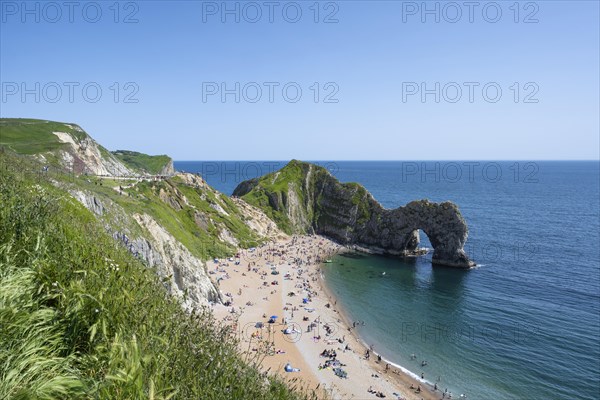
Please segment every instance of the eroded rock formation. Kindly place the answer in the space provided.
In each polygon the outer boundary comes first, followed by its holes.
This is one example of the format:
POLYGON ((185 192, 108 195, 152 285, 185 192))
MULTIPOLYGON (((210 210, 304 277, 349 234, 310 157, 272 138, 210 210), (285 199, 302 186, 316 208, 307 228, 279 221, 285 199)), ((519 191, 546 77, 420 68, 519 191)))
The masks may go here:
POLYGON ((352 245, 369 252, 401 256, 417 254, 419 239, 418 230, 425 232, 429 238, 434 249, 432 261, 436 264, 465 268, 475 266, 463 250, 468 234, 467 225, 457 206, 451 202, 433 203, 427 200, 413 201, 405 206, 390 210, 383 208, 363 186, 353 183, 342 184, 325 169, 312 164, 300 162, 294 160, 281 170, 263 177, 243 182, 235 190, 233 194, 262 209, 287 233, 318 233, 329 237, 341 243, 352 245))

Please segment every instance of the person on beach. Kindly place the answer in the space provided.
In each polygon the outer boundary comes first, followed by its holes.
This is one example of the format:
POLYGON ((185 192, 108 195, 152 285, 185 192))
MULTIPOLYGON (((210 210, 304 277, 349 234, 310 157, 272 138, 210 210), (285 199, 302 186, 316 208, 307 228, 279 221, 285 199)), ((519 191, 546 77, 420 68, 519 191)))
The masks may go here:
POLYGON ((284 367, 285 372, 300 372, 300 369, 298 368, 293 368, 289 362, 284 367))

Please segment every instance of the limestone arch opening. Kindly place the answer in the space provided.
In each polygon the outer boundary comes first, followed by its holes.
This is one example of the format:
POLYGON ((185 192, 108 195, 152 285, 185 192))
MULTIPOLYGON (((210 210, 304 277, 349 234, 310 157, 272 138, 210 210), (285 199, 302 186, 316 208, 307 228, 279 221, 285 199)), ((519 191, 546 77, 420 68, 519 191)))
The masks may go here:
POLYGON ((432 240, 430 235, 422 228, 415 228, 409 236, 409 241, 406 247, 411 253, 421 255, 433 253, 435 249, 434 240, 432 240))

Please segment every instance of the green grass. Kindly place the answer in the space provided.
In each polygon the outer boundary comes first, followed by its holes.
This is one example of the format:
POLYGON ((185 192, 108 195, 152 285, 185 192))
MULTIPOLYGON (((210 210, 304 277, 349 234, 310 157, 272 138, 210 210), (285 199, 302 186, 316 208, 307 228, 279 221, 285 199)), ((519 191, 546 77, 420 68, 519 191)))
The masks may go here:
MULTIPOLYGON (((51 152, 68 148, 68 144, 61 142, 53 132, 67 132, 77 141, 90 137, 75 124, 33 119, 23 119, 1 118, 0 123, 0 145, 20 154, 30 155, 44 153, 47 157, 52 157, 51 152)), ((145 172, 151 174, 158 174, 172 159, 165 155, 152 156, 136 152, 121 150, 112 153, 103 147, 99 145, 99 151, 104 158, 109 159, 113 156, 135 171, 145 172)))
MULTIPOLYGON (((302 205, 306 206, 304 183, 309 164, 295 160, 291 160, 285 167, 278 171, 264 176, 258 179, 258 183, 256 187, 241 198, 264 211, 268 217, 276 223, 280 229, 288 234, 297 233, 304 233, 303 228, 295 226, 293 222, 288 218, 287 211, 283 204, 283 198, 287 196, 290 190, 293 190, 302 205), (269 200, 269 196, 277 198, 280 204, 280 209, 275 209, 269 200)), ((314 166, 316 173, 320 173, 320 167, 314 166)), ((309 215, 309 219, 313 216, 309 215)))
POLYGON ((103 179, 81 176, 63 182, 68 188, 93 193, 105 206, 114 203, 125 211, 129 218, 114 218, 115 210, 111 210, 104 218, 104 222, 121 230, 125 229, 136 234, 140 233, 140 226, 130 217, 134 214, 147 214, 151 216, 194 255, 202 260, 226 257, 236 254, 236 247, 219 239, 220 230, 227 229, 239 242, 239 247, 248 248, 261 244, 265 240, 250 229, 244 222, 244 217, 236 205, 228 198, 209 188, 197 188, 188 186, 178 177, 155 182, 143 181, 123 190, 124 195, 120 195, 113 187, 118 186, 126 186, 126 182, 112 179, 103 179), (160 195, 161 188, 166 196, 180 204, 181 209, 174 208, 168 201, 164 201, 160 195), (196 223, 196 214, 200 214, 209 222, 205 230, 196 223), (227 212, 228 216, 222 214, 210 205, 217 204, 227 212), (186 196, 187 205, 180 196, 186 196))
POLYGON ((115 156, 115 157, 131 168, 136 170, 140 170, 152 174, 158 174, 172 159, 166 155, 159 155, 153 156, 132 151, 122 150, 118 150, 111 153, 115 156))
POLYGON ((262 210, 285 232, 289 234, 306 232, 307 226, 300 226, 288 217, 288 209, 282 205, 282 198, 292 191, 297 197, 310 226, 315 227, 326 225, 330 226, 339 224, 338 213, 345 211, 350 214, 356 211, 356 224, 365 225, 372 217, 372 204, 368 191, 361 185, 357 183, 341 183, 329 174, 325 168, 296 160, 292 160, 283 168, 277 172, 266 175, 257 180, 251 190, 241 196, 244 200, 262 210), (322 191, 327 186, 333 195, 324 201, 322 191), (273 206, 272 198, 276 198, 280 204, 279 208, 273 206), (309 177, 309 168, 311 172, 309 177))
POLYGON ((237 344, 229 328, 219 326, 207 310, 197 310, 190 315, 183 311, 180 303, 168 295, 157 275, 113 241, 93 215, 63 191, 47 183, 42 176, 28 173, 15 156, 0 153, 0 399, 293 399, 317 396, 287 386, 277 378, 265 378, 257 368, 260 358, 246 360, 238 353, 237 344))
POLYGON ((4 118, 0 120, 0 146, 5 146, 18 153, 23 154, 35 154, 57 150, 65 147, 67 144, 60 142, 57 137, 51 132, 65 132, 71 134, 77 139, 81 140, 87 136, 85 133, 71 127, 76 125, 42 120, 26 119, 10 119, 4 118))

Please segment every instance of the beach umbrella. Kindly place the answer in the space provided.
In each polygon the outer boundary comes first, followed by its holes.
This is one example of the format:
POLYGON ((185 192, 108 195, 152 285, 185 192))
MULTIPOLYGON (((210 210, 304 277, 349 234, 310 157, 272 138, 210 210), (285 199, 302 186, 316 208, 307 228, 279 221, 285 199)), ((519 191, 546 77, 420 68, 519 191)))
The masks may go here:
POLYGON ((277 319, 279 317, 275 315, 273 315, 269 318, 273 319, 277 319))
POLYGON ((265 325, 261 322, 257 322, 255 325, 256 328, 261 328, 265 325))

